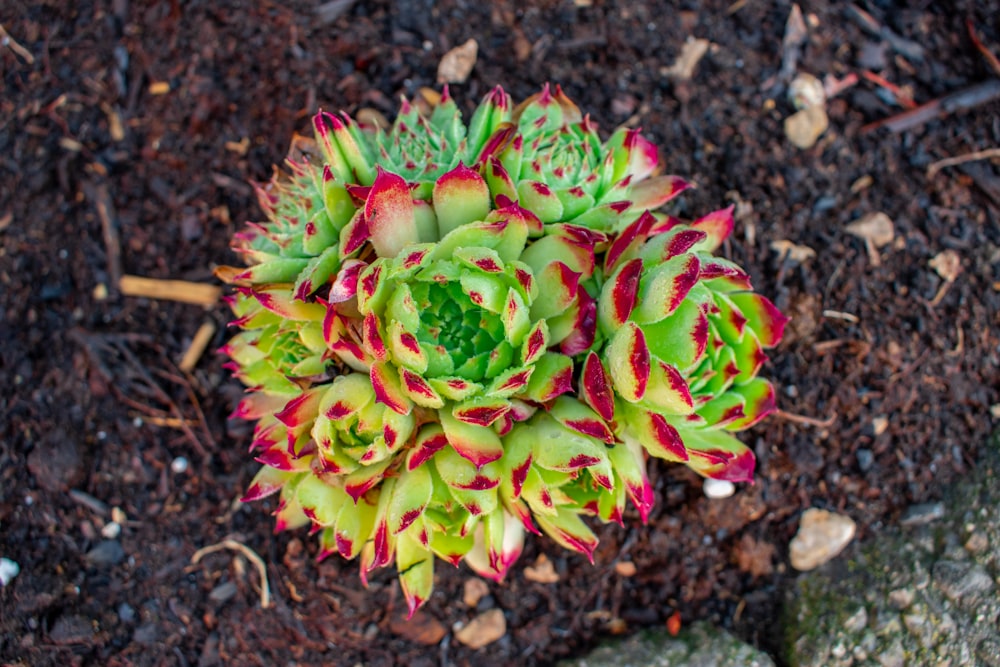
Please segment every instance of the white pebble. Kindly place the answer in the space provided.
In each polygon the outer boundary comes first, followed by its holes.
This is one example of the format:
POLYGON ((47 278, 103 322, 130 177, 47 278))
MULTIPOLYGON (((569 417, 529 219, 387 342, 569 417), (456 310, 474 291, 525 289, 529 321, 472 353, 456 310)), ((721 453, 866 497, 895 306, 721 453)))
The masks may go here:
POLYGON ((790 543, 789 552, 791 564, 796 570, 805 571, 814 569, 834 558, 850 543, 856 533, 856 523, 849 517, 833 513, 823 510, 812 508, 805 511, 801 518, 798 532, 790 543))
POLYGON ((109 522, 102 527, 101 532, 102 536, 108 539, 115 539, 121 534, 121 525, 116 522, 109 522))
POLYGON ((20 567, 18 563, 5 557, 0 559, 0 585, 5 586, 17 576, 20 571, 20 567))
POLYGON ((188 460, 184 457, 180 456, 175 458, 171 463, 171 470, 176 474, 180 474, 186 472, 189 466, 188 460))
POLYGON ((732 496, 735 492, 735 486, 733 482, 725 480, 719 480, 710 478, 706 478, 703 483, 703 491, 706 497, 714 499, 726 498, 732 496))

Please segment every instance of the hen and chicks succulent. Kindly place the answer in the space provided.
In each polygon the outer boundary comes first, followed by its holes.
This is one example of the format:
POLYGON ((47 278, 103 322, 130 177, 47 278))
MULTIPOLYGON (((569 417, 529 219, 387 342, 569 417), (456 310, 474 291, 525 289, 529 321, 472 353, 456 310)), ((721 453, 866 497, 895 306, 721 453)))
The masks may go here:
POLYGON ((746 271, 713 253, 733 230, 732 210, 725 208, 688 223, 657 210, 689 186, 681 178, 657 174, 658 150, 635 130, 619 129, 603 142, 593 123, 561 91, 548 86, 516 107, 501 87, 489 92, 466 126, 447 89, 430 111, 405 102, 389 131, 360 125, 347 115, 316 114, 313 140, 297 136, 285 170, 257 190, 267 221, 248 224, 232 244, 249 268, 221 267, 217 274, 235 287, 230 303, 241 331, 224 347, 236 376, 250 388, 235 415, 257 421, 251 449, 262 466, 244 500, 278 493, 277 530, 309 525, 319 538, 321 556, 360 557, 361 577, 394 561, 411 613, 430 597, 435 559, 466 563, 484 577, 500 580, 521 552, 526 532, 543 532, 562 545, 590 557, 598 541, 582 517, 621 522, 628 501, 645 521, 655 501, 646 472, 648 456, 686 464, 704 477, 751 482, 755 456, 732 434, 756 423, 774 409, 774 389, 758 375, 768 349, 779 342, 786 319, 766 298, 753 292, 746 271))

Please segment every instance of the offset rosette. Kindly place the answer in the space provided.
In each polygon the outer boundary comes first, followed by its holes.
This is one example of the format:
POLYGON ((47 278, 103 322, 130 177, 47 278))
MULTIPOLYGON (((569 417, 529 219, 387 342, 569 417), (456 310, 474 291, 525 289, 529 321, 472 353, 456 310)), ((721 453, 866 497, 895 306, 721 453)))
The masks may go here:
POLYGON ((786 319, 766 298, 752 292, 748 275, 736 265, 710 254, 732 231, 731 208, 710 214, 689 225, 645 214, 615 239, 605 256, 609 277, 602 289, 598 312, 599 329, 608 339, 600 353, 592 352, 583 363, 580 393, 605 418, 619 421, 619 435, 625 442, 638 441, 649 454, 669 461, 684 462, 702 475, 735 481, 751 481, 754 464, 753 452, 727 432, 748 428, 774 409, 774 387, 756 376, 766 358, 764 350, 779 343, 786 319))
POLYGON ((658 163, 657 148, 635 130, 620 128, 605 142, 601 141, 595 124, 557 86, 553 94, 547 84, 541 92, 527 99, 514 110, 517 132, 494 153, 485 159, 484 171, 492 193, 497 201, 517 201, 534 212, 543 223, 568 222, 605 232, 619 231, 646 210, 657 208, 690 186, 677 176, 654 176, 658 163))

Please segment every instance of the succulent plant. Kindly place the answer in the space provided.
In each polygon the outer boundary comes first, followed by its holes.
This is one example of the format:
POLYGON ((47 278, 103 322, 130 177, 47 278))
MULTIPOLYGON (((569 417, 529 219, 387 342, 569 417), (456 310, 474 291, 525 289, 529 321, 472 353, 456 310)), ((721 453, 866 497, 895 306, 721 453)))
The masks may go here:
POLYGON ((321 556, 361 557, 361 576, 395 561, 411 613, 432 594, 434 559, 467 564, 481 575, 500 580, 522 551, 526 532, 544 533, 563 546, 590 557, 598 541, 583 517, 621 522, 629 500, 645 522, 655 501, 646 472, 648 456, 684 463, 705 477, 752 482, 754 456, 732 433, 747 428, 774 409, 774 388, 758 375, 767 349, 779 343, 786 319, 767 299, 753 292, 746 271, 713 253, 733 230, 732 209, 718 210, 689 223, 657 210, 689 186, 676 176, 659 175, 657 150, 635 130, 619 129, 602 142, 595 126, 560 90, 547 87, 515 108, 500 87, 488 93, 467 127, 447 90, 430 110, 405 102, 388 132, 323 112, 314 118, 315 139, 296 138, 285 169, 256 191, 268 220, 249 224, 232 243, 248 267, 220 267, 217 274, 235 287, 230 302, 242 330, 224 347, 236 376, 250 388, 234 415, 256 421, 251 449, 262 466, 243 499, 252 501, 277 492, 276 529, 310 525, 319 536, 321 556))

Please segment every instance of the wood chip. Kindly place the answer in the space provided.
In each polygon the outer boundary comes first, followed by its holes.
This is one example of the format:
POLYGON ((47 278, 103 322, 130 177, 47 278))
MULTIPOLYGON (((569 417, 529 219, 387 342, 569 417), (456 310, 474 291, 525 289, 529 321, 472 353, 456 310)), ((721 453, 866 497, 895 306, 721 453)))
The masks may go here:
POLYGON ((191 372, 194 368, 212 339, 216 331, 216 326, 214 322, 210 320, 205 320, 195 334, 190 344, 178 364, 178 368, 184 372, 191 372))
POLYGON ((525 568, 524 571, 525 578, 533 582, 546 584, 559 582, 560 578, 552 563, 545 554, 540 554, 536 560, 534 565, 525 568))
POLYGON ((149 94, 156 96, 165 94, 169 92, 171 88, 169 83, 165 81, 158 81, 151 83, 148 89, 149 94))
POLYGON ((478 44, 475 39, 470 39, 463 44, 448 51, 440 61, 437 73, 437 80, 439 84, 452 83, 465 83, 477 61, 478 49, 478 44))
POLYGON ((889 425, 888 417, 882 416, 878 416, 872 419, 872 424, 874 435, 878 436, 883 434, 887 429, 889 425))
POLYGON ((691 79, 698 64, 707 52, 711 42, 706 39, 697 39, 688 37, 683 46, 679 55, 673 64, 664 71, 665 76, 676 81, 687 81, 691 79))
POLYGON ((160 280, 131 275, 123 275, 118 286, 123 295, 153 298, 200 305, 207 308, 215 306, 221 295, 222 291, 220 287, 207 284, 176 280, 160 280))
POLYGON ((493 608, 479 615, 455 634, 455 639, 464 645, 474 649, 482 648, 502 638, 506 633, 506 620, 501 609, 493 608))
POLYGON ((481 599, 489 593, 488 584, 483 580, 476 577, 468 578, 464 583, 463 592, 463 601, 468 607, 472 608, 476 607, 481 599))

